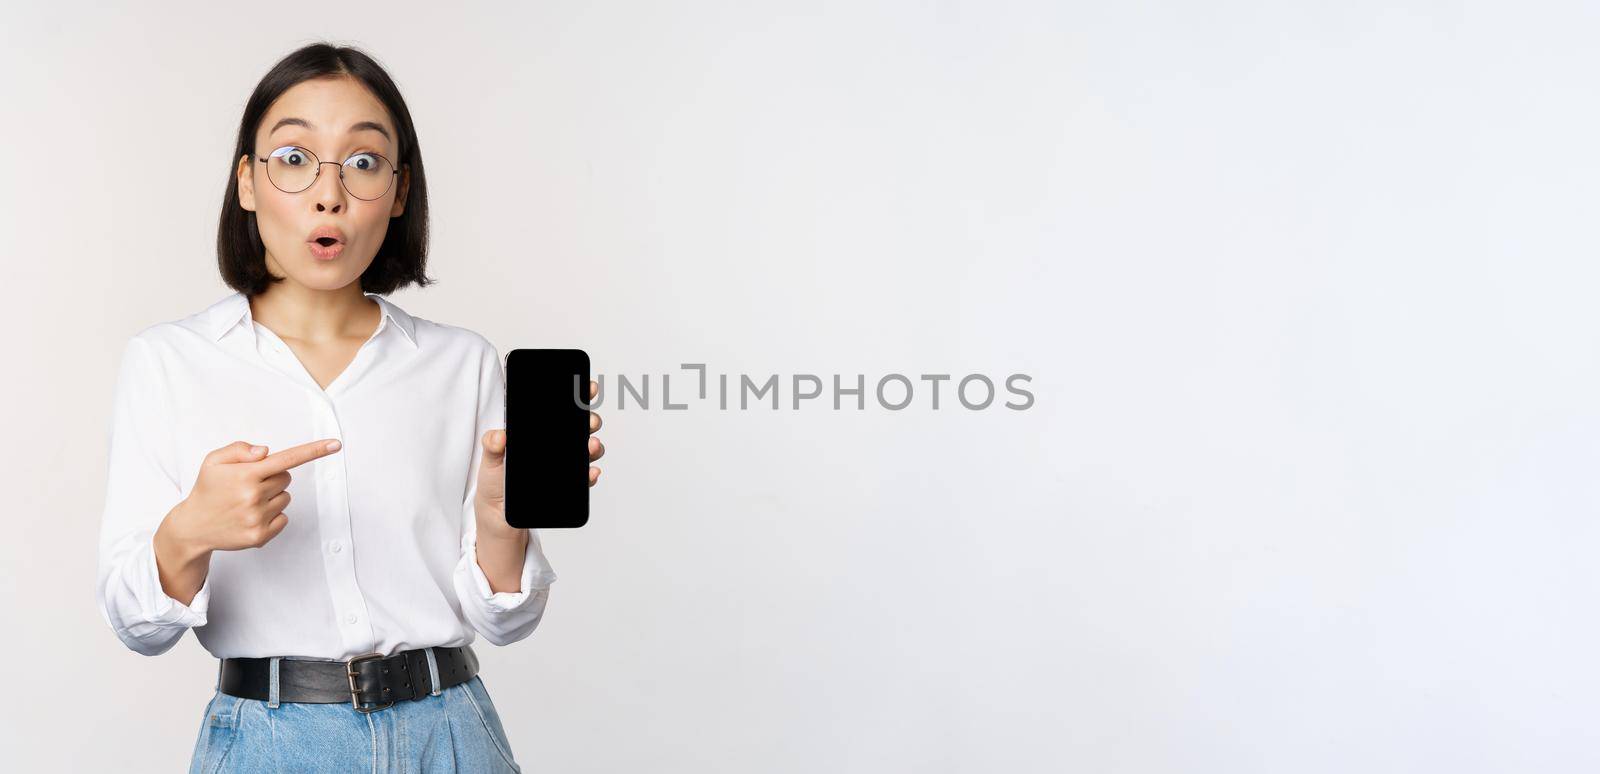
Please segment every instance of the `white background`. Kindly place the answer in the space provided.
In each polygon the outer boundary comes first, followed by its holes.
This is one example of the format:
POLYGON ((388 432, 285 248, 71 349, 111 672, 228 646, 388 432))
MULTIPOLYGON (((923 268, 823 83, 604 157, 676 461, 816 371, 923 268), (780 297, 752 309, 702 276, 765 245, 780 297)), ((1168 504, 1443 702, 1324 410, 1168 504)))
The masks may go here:
POLYGON ((1595 570, 1600 367, 1595 254, 1600 9, 1581 3, 768 3, 317 4, 6 5, 0 29, 0 254, 4 260, 4 566, 0 743, 7 770, 177 771, 188 763, 216 667, 191 636, 159 659, 126 651, 97 614, 92 584, 116 353, 143 326, 193 313, 226 294, 214 264, 215 227, 242 104, 260 76, 293 47, 322 38, 361 45, 392 70, 415 116, 430 180, 436 286, 395 296, 412 314, 481 331, 500 347, 581 346, 607 376, 675 373, 687 361, 727 374, 1032 374, 1031 410, 927 408, 832 411, 827 397, 799 410, 603 410, 608 452, 587 528, 542 533, 559 578, 541 628, 510 648, 480 644, 486 679, 524 770, 547 772, 1578 772, 1600 768, 1600 587, 1595 570))

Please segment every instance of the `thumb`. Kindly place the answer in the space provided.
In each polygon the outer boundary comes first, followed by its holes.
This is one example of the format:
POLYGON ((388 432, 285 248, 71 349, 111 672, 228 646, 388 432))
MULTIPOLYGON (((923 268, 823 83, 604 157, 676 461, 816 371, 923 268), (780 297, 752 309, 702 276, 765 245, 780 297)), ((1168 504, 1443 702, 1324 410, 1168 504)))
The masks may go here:
POLYGON ((507 440, 507 432, 502 429, 489 430, 483 437, 482 444, 484 452, 482 466, 484 468, 498 467, 504 463, 507 440))
POLYGON ((262 459, 266 454, 268 450, 264 445, 253 445, 244 441, 237 441, 210 452, 205 459, 206 464, 252 462, 262 459))

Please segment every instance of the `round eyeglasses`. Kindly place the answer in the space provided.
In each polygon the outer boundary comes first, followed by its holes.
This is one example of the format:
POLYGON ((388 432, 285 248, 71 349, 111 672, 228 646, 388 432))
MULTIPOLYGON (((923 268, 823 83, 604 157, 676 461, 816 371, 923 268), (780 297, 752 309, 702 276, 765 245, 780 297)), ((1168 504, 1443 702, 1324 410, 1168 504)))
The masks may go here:
POLYGON ((350 195, 361 200, 375 200, 383 197, 392 186, 398 172, 393 163, 383 156, 372 152, 360 152, 352 155, 342 163, 321 161, 308 149, 297 146, 284 146, 273 150, 268 157, 257 157, 257 160, 266 164, 269 181, 281 191, 292 194, 307 190, 315 183, 324 164, 332 164, 338 167, 341 184, 350 195))

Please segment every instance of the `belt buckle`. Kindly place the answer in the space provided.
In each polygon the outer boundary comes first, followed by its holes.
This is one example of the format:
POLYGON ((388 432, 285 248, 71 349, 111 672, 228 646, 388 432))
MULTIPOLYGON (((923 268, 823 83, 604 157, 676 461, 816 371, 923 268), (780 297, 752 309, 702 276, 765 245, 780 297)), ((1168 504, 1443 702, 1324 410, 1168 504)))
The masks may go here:
POLYGON ((355 668, 356 664, 360 662, 385 658, 383 654, 378 651, 358 656, 348 660, 346 673, 351 695, 352 706, 357 712, 368 713, 378 711, 394 705, 394 701, 368 708, 361 706, 359 699, 359 689, 356 684, 356 679, 359 675, 355 668))

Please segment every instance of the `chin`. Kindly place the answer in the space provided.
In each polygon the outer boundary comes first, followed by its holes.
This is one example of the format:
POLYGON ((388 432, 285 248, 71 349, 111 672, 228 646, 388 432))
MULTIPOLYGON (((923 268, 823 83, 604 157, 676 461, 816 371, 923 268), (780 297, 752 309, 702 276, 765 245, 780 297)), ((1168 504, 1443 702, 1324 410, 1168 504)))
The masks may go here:
POLYGON ((359 275, 347 278, 341 272, 337 277, 329 273, 321 276, 312 276, 308 277, 296 276, 291 277, 299 284, 311 290, 328 291, 337 290, 346 286, 358 279, 359 275))
POLYGON ((357 281, 373 260, 369 258, 357 264, 350 262, 344 257, 331 261, 320 261, 308 255, 287 265, 285 261, 268 261, 269 273, 282 276, 295 283, 312 290, 337 290, 357 281))

